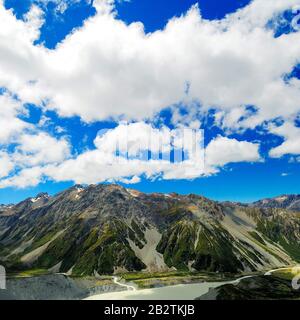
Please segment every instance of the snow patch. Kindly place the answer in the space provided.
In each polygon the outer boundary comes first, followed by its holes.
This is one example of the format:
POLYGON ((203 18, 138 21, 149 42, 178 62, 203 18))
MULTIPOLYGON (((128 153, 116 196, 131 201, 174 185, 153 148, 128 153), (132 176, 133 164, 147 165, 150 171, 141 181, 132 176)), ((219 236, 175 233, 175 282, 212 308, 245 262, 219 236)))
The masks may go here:
POLYGON ((283 196, 275 198, 276 201, 279 202, 283 202, 287 200, 289 198, 286 196, 283 196))
POLYGON ((31 202, 34 203, 40 200, 41 198, 42 197, 38 197, 36 198, 31 198, 31 202))
POLYGON ((142 193, 136 190, 132 189, 126 189, 128 193, 132 196, 136 198, 140 196, 142 193))

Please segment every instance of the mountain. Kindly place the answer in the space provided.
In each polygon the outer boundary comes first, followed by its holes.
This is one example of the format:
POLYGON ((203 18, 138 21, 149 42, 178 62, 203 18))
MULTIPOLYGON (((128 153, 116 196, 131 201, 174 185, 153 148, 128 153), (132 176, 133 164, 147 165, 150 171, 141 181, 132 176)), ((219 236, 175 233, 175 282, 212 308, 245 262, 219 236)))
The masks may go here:
POLYGON ((61 272, 74 275, 108 274, 131 271, 162 271, 173 270, 227 272, 256 271, 290 265, 300 261, 300 215, 296 212, 280 208, 264 208, 240 205, 233 203, 218 203, 198 195, 158 194, 146 194, 116 185, 92 185, 85 187, 77 185, 52 197, 43 193, 0 211, 0 259, 9 271, 20 270, 28 268, 44 268, 54 272, 61 272))
POLYGON ((300 195, 283 195, 278 197, 266 199, 261 200, 253 203, 252 206, 256 207, 265 208, 282 208, 290 210, 299 211, 300 211, 300 195))

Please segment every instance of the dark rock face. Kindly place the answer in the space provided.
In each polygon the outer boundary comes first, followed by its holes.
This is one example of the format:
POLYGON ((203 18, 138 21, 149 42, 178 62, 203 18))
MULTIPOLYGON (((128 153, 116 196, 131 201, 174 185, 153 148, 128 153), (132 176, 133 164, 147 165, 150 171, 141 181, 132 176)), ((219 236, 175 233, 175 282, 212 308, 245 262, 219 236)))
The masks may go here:
POLYGON ((279 300, 277 299, 283 300, 300 299, 300 290, 293 290, 290 280, 283 279, 273 276, 257 276, 241 280, 239 284, 229 284, 223 285, 217 288, 210 289, 208 293, 196 299, 197 300, 279 300))
POLYGON ((150 267, 169 268, 185 270, 232 272, 248 271, 291 264, 292 261, 300 261, 300 219, 296 213, 282 209, 249 207, 231 203, 218 203, 197 195, 182 196, 177 194, 145 194, 116 185, 93 185, 85 187, 77 185, 52 197, 46 194, 41 194, 13 206, 0 210, 0 260, 10 272, 30 268, 54 269, 60 272, 71 272, 75 275, 112 274, 117 270, 140 271, 150 267))

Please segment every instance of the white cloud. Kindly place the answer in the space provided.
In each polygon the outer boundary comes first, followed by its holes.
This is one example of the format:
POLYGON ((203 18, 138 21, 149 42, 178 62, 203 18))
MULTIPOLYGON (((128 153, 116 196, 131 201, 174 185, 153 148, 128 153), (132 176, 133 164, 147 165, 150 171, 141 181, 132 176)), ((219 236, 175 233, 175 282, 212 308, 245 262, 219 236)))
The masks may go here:
POLYGON ((210 142, 206 149, 206 163, 210 168, 210 166, 217 167, 221 167, 229 163, 244 162, 255 162, 260 161, 261 158, 259 152, 259 144, 243 141, 239 141, 235 139, 231 139, 224 137, 219 136, 210 142))
MULTIPOLYGON (((63 116, 80 115, 84 120, 91 121, 124 115, 128 118, 147 118, 160 109, 178 102, 186 98, 185 90, 187 81, 190 85, 188 98, 198 100, 207 108, 215 106, 230 113, 244 105, 256 105, 259 113, 244 125, 250 126, 278 116, 289 117, 295 115, 299 108, 299 81, 294 80, 287 84, 282 79, 282 75, 291 71, 300 57, 300 33, 294 33, 275 39, 271 31, 265 28, 265 24, 276 14, 297 4, 298 0, 254 0, 250 5, 220 21, 208 21, 202 19, 196 6, 185 16, 172 19, 164 30, 145 35, 142 24, 135 23, 128 26, 115 18, 114 14, 104 10, 99 14, 85 22, 83 27, 76 30, 61 43, 56 50, 51 51, 32 45, 33 36, 32 25, 17 21, 12 14, 0 7, 0 20, 5 26, 9 25, 11 30, 6 36, 0 34, 0 41, 2 49, 0 68, 6 70, 5 76, 0 76, 0 83, 17 93, 26 101, 39 102, 43 98, 50 102, 46 107, 55 109, 63 116)), ((95 3, 99 11, 107 2, 100 1, 95 3)))
POLYGON ((88 151, 75 158, 68 160, 57 166, 48 166, 45 171, 46 175, 57 181, 73 180, 77 183, 93 183, 107 181, 118 181, 126 183, 138 183, 142 175, 150 179, 160 177, 164 179, 192 179, 204 175, 204 151, 201 147, 201 134, 196 135, 194 141, 200 146, 192 153, 193 144, 188 141, 176 131, 171 131, 166 126, 159 129, 155 129, 149 124, 142 122, 127 124, 121 124, 117 127, 106 132, 100 132, 95 140, 96 150, 88 151), (185 161, 174 163, 170 162, 171 140, 175 148, 180 148, 184 143, 184 149, 189 154, 185 161), (159 159, 158 155, 160 140, 163 159, 159 159), (151 159, 148 159, 148 153, 142 155, 140 151, 151 151, 151 159), (117 145, 120 151, 120 158, 116 154, 116 149, 117 145))
MULTIPOLYGON (((136 159, 128 160, 124 159, 116 160, 113 154, 113 150, 107 147, 109 141, 115 147, 115 136, 121 132, 124 133, 125 125, 121 125, 115 129, 107 132, 101 139, 96 138, 95 142, 98 148, 93 151, 89 151, 79 156, 75 159, 69 160, 55 168, 48 168, 47 174, 55 179, 70 180, 74 179, 76 183, 89 183, 102 182, 110 179, 123 182, 129 177, 139 177, 143 175, 150 179, 157 177, 161 177, 164 179, 194 179, 199 177, 217 172, 221 166, 234 162, 253 162, 261 160, 258 149, 260 145, 223 137, 218 137, 209 144, 206 150, 205 165, 204 164, 204 149, 201 149, 200 140, 198 142, 200 149, 196 159, 192 158, 180 163, 173 163, 168 161, 158 160, 152 160, 148 161, 136 159)), ((129 133, 129 143, 132 134, 133 140, 139 146, 147 146, 147 136, 152 126, 143 123, 129 124, 127 129, 129 133)), ((163 128, 161 132, 168 129, 163 128)), ((126 136, 123 134, 118 137, 126 136)), ((167 134, 163 133, 164 137, 167 134)))
POLYGON ((40 132, 34 135, 24 134, 20 137, 18 141, 19 145, 16 150, 13 156, 15 162, 23 164, 26 166, 32 166, 43 165, 51 163, 59 163, 61 162, 70 156, 70 147, 68 141, 64 139, 59 140, 51 136, 44 132, 40 132))
POLYGON ((282 177, 286 177, 290 175, 289 173, 284 173, 286 172, 282 173, 281 174, 282 177))
MULTIPOLYGON (((55 5, 54 9, 57 14, 62 14, 70 7, 77 4, 81 3, 85 1, 86 3, 87 4, 92 5, 96 8, 98 12, 102 13, 104 12, 111 13, 114 7, 115 0, 36 0, 35 3, 44 8, 46 8, 49 3, 55 4, 55 5)), ((123 1, 129 1, 127 0, 116 0, 120 2, 123 1)))
POLYGON ((11 171, 13 170, 14 166, 14 165, 10 158, 8 154, 4 152, 0 152, 0 178, 2 178, 8 176, 11 171))
POLYGON ((70 146, 68 140, 63 137, 59 139, 52 137, 49 133, 42 131, 42 129, 21 119, 22 115, 25 119, 28 115, 28 112, 21 102, 8 93, 3 93, 0 97, 0 183, 2 187, 7 186, 17 186, 21 187, 35 184, 40 181, 42 174, 42 166, 49 164, 57 164, 62 162, 70 156, 70 146))
POLYGON ((52 137, 44 132, 35 131, 31 134, 25 133, 15 142, 17 146, 13 152, 4 151, 0 152, 0 188, 11 186, 22 188, 30 186, 34 186, 41 182, 45 175, 45 171, 50 164, 53 168, 67 160, 70 155, 70 147, 68 141, 63 138, 60 140, 52 137))
POLYGON ((127 178, 119 179, 119 183, 120 182, 127 184, 135 184, 140 182, 141 180, 141 178, 137 176, 133 176, 132 178, 128 179, 127 178))
MULTIPOLYGON (((126 123, 122 123, 114 129, 107 131, 99 132, 94 142, 97 148, 103 152, 107 152, 110 153, 115 151, 117 144, 121 152, 128 152, 129 156, 133 156, 137 154, 141 150, 149 150, 155 152, 159 152, 159 145, 160 139, 162 144, 162 151, 166 152, 170 151, 170 141, 172 132, 168 127, 164 126, 159 129, 155 129, 150 125, 143 122, 139 122, 135 123, 128 124, 126 123)), ((178 141, 178 137, 175 142, 178 141)))
POLYGON ((272 149, 271 150, 269 154, 271 157, 278 158, 286 154, 299 155, 300 155, 300 128, 295 126, 293 123, 287 122, 282 125, 278 127, 271 126, 270 128, 270 132, 276 135, 281 136, 284 138, 284 142, 280 145, 272 149))
MULTIPOLYGON (((206 166, 204 166, 204 150, 201 146, 201 139, 197 141, 199 148, 198 152, 194 153, 183 162, 172 162, 167 160, 157 159, 153 159, 149 160, 137 157, 128 159, 124 156, 116 157, 115 149, 117 138, 121 139, 120 147, 122 150, 122 141, 128 141, 129 146, 133 148, 132 156, 140 146, 146 150, 148 147, 147 140, 149 133, 152 129, 151 125, 143 123, 134 123, 127 126, 122 124, 116 128, 108 131, 95 139, 96 149, 87 151, 75 157, 63 161, 57 164, 48 164, 41 167, 37 167, 27 168, 14 177, 0 181, 0 187, 11 185, 22 187, 27 184, 37 183, 44 177, 57 181, 72 181, 85 184, 97 183, 107 181, 117 181, 129 184, 138 183, 143 175, 148 179, 154 179, 159 178, 168 180, 173 179, 193 179, 218 172, 219 168, 229 163, 236 162, 252 162, 260 160, 258 149, 259 145, 243 141, 239 141, 223 137, 218 137, 209 144, 206 150, 206 166), (126 129, 129 134, 125 134, 126 129)), ((165 137, 167 128, 162 128, 160 132, 165 137)), ((191 150, 193 143, 187 145, 184 149, 191 150)), ((173 145, 179 145, 179 140, 175 140, 173 145)), ((154 130, 154 138, 157 134, 154 130)), ((165 145, 165 151, 169 149, 165 145)))
MULTIPOLYGON (((19 170, 17 174, 0 180, 0 187, 12 185, 22 187, 36 184, 45 177, 58 181, 72 180, 79 183, 93 183, 110 180, 137 183, 142 175, 151 179, 158 176, 167 179, 191 179, 216 172, 227 163, 260 161, 259 144, 219 136, 210 142, 206 150, 206 169, 187 162, 183 165, 162 161, 125 160, 121 165, 115 163, 112 151, 117 137, 125 132, 122 125, 95 139, 96 149, 71 157, 69 142, 64 138, 58 139, 41 130, 47 120, 45 116, 36 128, 18 117, 24 110, 22 103, 28 102, 43 105, 44 109, 56 110, 60 116, 78 115, 86 122, 113 118, 130 120, 150 118, 163 108, 182 102, 188 105, 191 113, 183 116, 174 111, 172 121, 177 127, 200 128, 199 114, 213 108, 218 108, 216 120, 220 125, 233 131, 243 128, 253 128, 267 120, 279 117, 286 121, 284 126, 270 129, 274 134, 285 137, 285 143, 271 150, 270 156, 279 157, 287 153, 300 154, 299 129, 289 123, 295 119, 300 109, 300 81, 295 79, 288 82, 283 81, 283 75, 291 71, 300 58, 300 32, 286 35, 275 39, 272 32, 265 27, 267 22, 282 11, 293 7, 300 0, 254 0, 246 7, 220 21, 203 20, 196 5, 185 15, 171 20, 164 30, 145 35, 142 23, 127 24, 116 19, 113 9, 113 1, 99 0, 94 2, 99 14, 88 19, 81 28, 75 30, 53 50, 32 44, 39 36, 39 29, 43 21, 43 12, 34 6, 24 21, 17 20, 11 11, 7 11, 0 0, 0 87, 4 87, 18 96, 19 101, 7 94, 0 96, 0 144, 5 146, 10 143, 16 143, 15 151, 0 158, 4 166, 0 171, 0 176, 5 177, 15 168, 19 170), (249 114, 246 105, 258 108, 256 114, 249 114)), ((129 125, 132 152, 145 141, 148 124, 140 122, 129 125)), ((163 128, 167 136, 168 128, 163 128)))
POLYGON ((15 175, 6 179, 0 180, 0 188, 11 187, 25 188, 26 187, 35 186, 39 184, 42 180, 43 174, 43 168, 41 167, 30 167, 32 168, 27 168, 22 170, 18 175, 15 175))
POLYGON ((32 36, 31 35, 32 39, 37 39, 40 34, 40 29, 42 26, 44 22, 43 16, 43 12, 38 6, 34 5, 32 5, 32 6, 28 13, 24 16, 24 20, 29 31, 29 35, 31 32, 32 36))
POLYGON ((0 95, 0 144, 7 144, 14 141, 20 134, 24 130, 31 127, 29 124, 21 120, 18 116, 25 112, 20 102, 14 99, 8 94, 4 93, 6 94, 0 95))

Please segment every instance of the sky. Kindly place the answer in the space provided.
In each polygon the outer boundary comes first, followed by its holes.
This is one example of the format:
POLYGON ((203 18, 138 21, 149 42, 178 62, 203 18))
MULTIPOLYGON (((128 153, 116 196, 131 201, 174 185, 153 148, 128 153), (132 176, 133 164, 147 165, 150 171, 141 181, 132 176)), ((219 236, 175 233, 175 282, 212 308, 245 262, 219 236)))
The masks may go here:
POLYGON ((145 192, 180 193, 195 193, 220 201, 226 200, 248 202, 284 194, 300 194, 300 164, 300 44, 300 0, 175 0, 169 1, 147 0, 0 0, 0 204, 15 203, 44 191, 52 195, 75 184, 115 183, 145 192), (194 140, 185 140, 186 132, 194 132, 194 140), (186 156, 182 162, 175 158, 179 153, 186 156), (157 151, 160 140, 162 151, 157 151))

